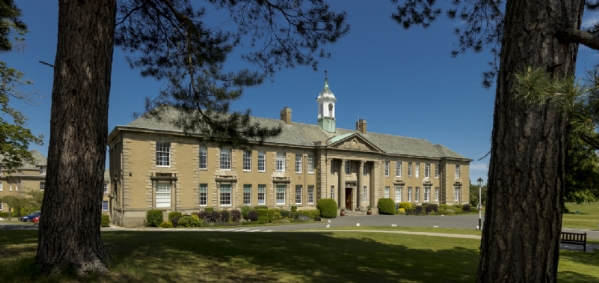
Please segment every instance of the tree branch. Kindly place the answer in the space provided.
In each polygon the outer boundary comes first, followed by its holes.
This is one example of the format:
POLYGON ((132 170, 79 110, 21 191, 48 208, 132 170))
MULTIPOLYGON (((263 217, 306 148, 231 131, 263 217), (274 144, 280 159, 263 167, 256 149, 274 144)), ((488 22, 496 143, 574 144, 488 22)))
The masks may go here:
POLYGON ((584 31, 576 29, 570 28, 561 28, 557 30, 556 35, 560 40, 567 42, 572 42, 582 44, 590 48, 595 50, 599 50, 599 37, 594 37, 591 33, 584 31))

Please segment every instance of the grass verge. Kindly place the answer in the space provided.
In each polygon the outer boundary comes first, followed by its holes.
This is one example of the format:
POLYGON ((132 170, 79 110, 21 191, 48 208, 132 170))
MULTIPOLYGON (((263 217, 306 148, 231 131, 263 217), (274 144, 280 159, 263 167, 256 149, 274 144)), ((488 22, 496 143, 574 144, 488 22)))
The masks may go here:
POLYGON ((570 203, 566 203, 566 207, 571 211, 563 214, 562 226, 569 228, 578 228, 594 230, 599 230, 599 203, 582 204, 570 203), (579 211, 579 214, 576 214, 576 211, 579 211))

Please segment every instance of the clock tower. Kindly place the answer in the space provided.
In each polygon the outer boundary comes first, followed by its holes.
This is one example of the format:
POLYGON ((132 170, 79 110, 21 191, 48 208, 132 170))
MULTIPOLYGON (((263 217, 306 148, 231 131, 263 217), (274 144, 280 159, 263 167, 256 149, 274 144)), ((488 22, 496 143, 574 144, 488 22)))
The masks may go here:
POLYGON ((325 84, 323 89, 320 94, 317 98, 318 106, 318 125, 326 131, 333 133, 336 131, 335 108, 336 99, 334 95, 330 90, 328 84, 328 79, 325 74, 325 84))

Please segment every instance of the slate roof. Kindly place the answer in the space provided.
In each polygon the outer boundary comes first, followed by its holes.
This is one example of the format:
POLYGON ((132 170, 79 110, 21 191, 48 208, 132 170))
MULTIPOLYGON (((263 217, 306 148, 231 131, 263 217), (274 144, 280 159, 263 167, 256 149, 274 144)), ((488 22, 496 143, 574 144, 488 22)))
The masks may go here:
MULTIPOLYGON (((22 166, 18 167, 18 169, 37 170, 39 170, 39 166, 47 166, 47 158, 41 154, 41 153, 36 150, 31 150, 29 151, 35 160, 33 164, 28 162, 24 162, 22 166)), ((4 159, 2 155, 0 155, 0 159, 4 159)))
MULTIPOLYGON (((258 117, 251 117, 251 121, 267 127, 275 127, 280 126, 282 130, 280 135, 265 140, 266 143, 271 143, 304 146, 314 146, 316 142, 321 142, 322 145, 327 145, 342 139, 348 137, 352 134, 358 134, 385 152, 391 154, 436 158, 453 158, 458 159, 471 160, 441 145, 435 145, 425 139, 421 139, 369 132, 363 134, 356 130, 352 130, 337 128, 335 133, 330 133, 321 129, 318 125, 314 124, 295 123, 287 124, 284 121, 275 119, 258 117)), ((182 132, 183 131, 169 122, 175 119, 179 113, 175 110, 171 109, 162 113, 162 122, 147 116, 142 116, 128 124, 126 127, 133 128, 168 131, 182 132)))

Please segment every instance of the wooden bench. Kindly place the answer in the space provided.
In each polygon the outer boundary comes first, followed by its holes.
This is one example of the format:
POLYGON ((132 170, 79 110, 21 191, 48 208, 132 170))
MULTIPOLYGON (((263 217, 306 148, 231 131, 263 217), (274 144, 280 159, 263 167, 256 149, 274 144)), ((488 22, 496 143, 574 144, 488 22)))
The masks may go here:
POLYGON ((583 251, 586 252, 586 242, 587 234, 585 233, 579 233, 561 232, 560 237, 560 243, 578 245, 582 245, 583 247, 583 251))

